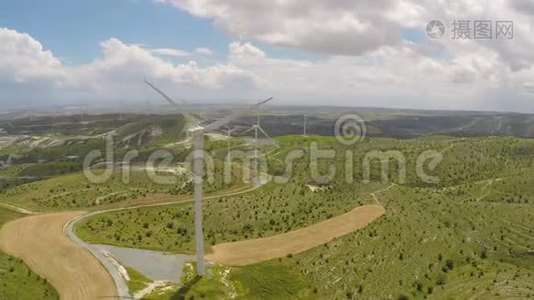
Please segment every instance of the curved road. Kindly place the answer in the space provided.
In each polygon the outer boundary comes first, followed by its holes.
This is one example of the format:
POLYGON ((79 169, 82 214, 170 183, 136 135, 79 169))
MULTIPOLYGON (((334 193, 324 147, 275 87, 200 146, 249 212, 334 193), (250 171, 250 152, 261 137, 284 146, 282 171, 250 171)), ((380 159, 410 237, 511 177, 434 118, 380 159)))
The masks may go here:
MULTIPOLYGON (((29 216, 14 220, 3 225, 0 230, 0 249, 13 256, 20 258, 36 273, 45 278, 57 289, 61 299, 83 299, 92 300, 102 298, 108 298, 131 299, 126 283, 118 270, 106 255, 77 237, 74 233, 73 228, 78 221, 88 217, 107 212, 126 210, 147 207, 156 207, 191 202, 193 199, 161 203, 154 203, 100 211, 88 213, 84 211, 40 214, 11 205, 0 203, 1 207, 29 215, 29 216)), ((268 182, 268 178, 264 178, 253 187, 204 197, 207 200, 247 193, 256 190, 268 182)))
MULTIPOLYGON (((77 237, 74 230, 76 223, 86 218, 100 214, 110 212, 129 210, 140 208, 159 207, 172 205, 180 203, 194 202, 194 198, 188 200, 184 200, 172 202, 149 204, 120 208, 97 211, 76 216, 65 223, 63 230, 71 241, 90 252, 105 268, 109 273, 115 284, 119 298, 122 299, 131 299, 131 296, 125 280, 117 268, 107 256, 96 248, 77 237)), ((203 200, 210 200, 222 197, 234 196, 250 192, 260 188, 268 182, 268 180, 260 180, 260 183, 251 188, 238 191, 223 193, 216 195, 203 197, 203 200)))

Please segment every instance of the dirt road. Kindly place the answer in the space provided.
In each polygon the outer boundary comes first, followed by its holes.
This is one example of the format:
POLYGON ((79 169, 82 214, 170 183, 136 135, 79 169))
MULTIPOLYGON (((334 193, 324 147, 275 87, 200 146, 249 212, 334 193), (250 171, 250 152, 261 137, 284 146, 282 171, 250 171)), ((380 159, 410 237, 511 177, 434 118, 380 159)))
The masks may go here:
POLYGON ((265 238, 228 243, 221 244, 213 246, 213 254, 207 255, 206 259, 217 263, 229 265, 242 266, 285 256, 289 254, 296 254, 326 243, 335 238, 343 236, 366 226, 384 214, 385 210, 383 206, 379 205, 365 205, 354 209, 350 212, 307 227, 279 235, 265 238))
POLYGON ((63 230, 64 225, 70 220, 84 214, 83 212, 63 212, 58 213, 30 216, 12 221, 1 227, 0 234, 0 248, 7 253, 20 258, 34 271, 41 276, 45 277, 57 290, 60 295, 61 299, 86 299, 91 300, 105 298, 117 298, 117 290, 112 279, 103 266, 86 250, 78 246, 67 237, 63 230))

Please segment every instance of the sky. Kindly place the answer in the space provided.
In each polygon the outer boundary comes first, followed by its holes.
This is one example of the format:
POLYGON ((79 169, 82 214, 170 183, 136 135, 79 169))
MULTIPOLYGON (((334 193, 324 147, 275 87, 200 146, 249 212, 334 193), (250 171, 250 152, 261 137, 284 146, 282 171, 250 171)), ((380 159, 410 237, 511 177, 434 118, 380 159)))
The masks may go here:
POLYGON ((534 0, 373 0, 268 0, 97 0, 89 1, 67 0, 32 1, 26 0, 3 0, 0 4, 0 104, 5 108, 26 108, 65 105, 108 105, 112 103, 141 103, 160 100, 142 81, 145 77, 174 97, 200 103, 215 103, 255 100, 274 95, 277 105, 323 105, 434 109, 534 112, 534 0), (443 23, 443 33, 428 25, 433 19, 443 23))

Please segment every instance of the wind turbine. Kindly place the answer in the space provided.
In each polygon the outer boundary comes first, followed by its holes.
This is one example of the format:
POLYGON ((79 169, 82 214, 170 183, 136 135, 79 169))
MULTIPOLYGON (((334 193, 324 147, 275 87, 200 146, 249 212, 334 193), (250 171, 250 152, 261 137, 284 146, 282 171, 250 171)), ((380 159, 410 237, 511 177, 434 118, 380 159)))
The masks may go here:
POLYGON ((307 117, 309 116, 305 115, 304 116, 304 120, 303 133, 303 137, 307 137, 307 117))
MULTIPOLYGON (((238 111, 223 118, 203 127, 199 125, 195 118, 187 113, 183 112, 185 117, 193 121, 194 125, 187 130, 193 140, 193 162, 194 184, 194 205, 195 217, 194 221, 195 229, 195 242, 197 262, 197 276, 205 276, 204 246, 203 231, 202 201, 203 193, 203 175, 204 153, 204 133, 213 131, 229 123, 242 114, 238 111)), ((144 82, 148 85, 171 104, 175 106, 179 105, 162 91, 145 79, 144 82)), ((254 104, 251 108, 255 108, 271 100, 272 98, 254 104)))
POLYGON ((228 130, 226 131, 227 137, 227 151, 228 163, 230 164, 232 160, 231 159, 231 142, 232 134, 235 130, 236 129, 232 129, 227 125, 225 125, 225 128, 228 130))
POLYGON ((264 131, 260 124, 260 109, 261 105, 262 105, 272 100, 272 96, 271 98, 261 101, 256 105, 257 113, 257 123, 253 125, 250 129, 249 129, 242 133, 245 134, 249 132, 254 131, 254 168, 253 168, 255 173, 256 179, 259 180, 258 163, 258 136, 260 132, 266 137, 269 139, 271 139, 269 135, 264 131))
POLYGON ((84 122, 84 116, 86 113, 87 108, 87 104, 85 103, 83 104, 82 105, 81 109, 80 118, 81 122, 84 122))

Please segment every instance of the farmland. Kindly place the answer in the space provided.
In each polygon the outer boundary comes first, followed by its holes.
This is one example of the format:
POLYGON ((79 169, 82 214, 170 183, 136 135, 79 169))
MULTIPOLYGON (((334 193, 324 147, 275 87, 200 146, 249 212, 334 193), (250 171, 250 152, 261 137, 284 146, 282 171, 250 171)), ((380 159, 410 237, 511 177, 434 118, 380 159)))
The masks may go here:
MULTIPOLYGON (((81 208, 88 208, 92 209, 109 207, 130 200, 146 197, 152 195, 189 195, 192 191, 192 176, 188 169, 175 165, 177 167, 148 171, 145 166, 133 167, 129 170, 115 169, 110 175, 108 180, 101 184, 95 184, 89 180, 87 176, 81 172, 58 176, 48 179, 20 185, 0 191, 0 202, 8 203, 14 205, 40 211, 63 210, 81 208), (152 178, 162 178, 161 181, 156 181, 152 178), (126 179, 123 174, 128 175, 126 179)), ((222 176, 214 176, 212 181, 207 181, 206 193, 237 187, 239 181, 225 182, 222 176)), ((214 167, 214 174, 222 174, 223 167, 219 164, 214 167)), ((102 174, 104 170, 95 170, 96 175, 102 174)), ((233 175, 239 176, 238 170, 233 175)))
MULTIPOLYGON (((5 299, 59 299, 58 295, 54 288, 48 283, 46 279, 36 274, 19 259, 8 255, 0 251, 0 298, 5 299)), ((5 223, 11 220, 22 217, 22 214, 15 213, 0 207, 0 227, 5 223)))

